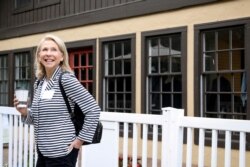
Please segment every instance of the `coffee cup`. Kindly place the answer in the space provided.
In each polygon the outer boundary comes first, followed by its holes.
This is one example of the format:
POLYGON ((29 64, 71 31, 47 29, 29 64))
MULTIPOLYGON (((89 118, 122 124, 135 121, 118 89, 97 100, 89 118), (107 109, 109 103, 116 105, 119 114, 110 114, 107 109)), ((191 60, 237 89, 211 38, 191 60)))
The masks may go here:
POLYGON ((25 108, 27 107, 28 99, 28 92, 30 91, 23 89, 18 89, 16 90, 15 91, 15 95, 19 102, 19 105, 18 103, 17 108, 25 108))

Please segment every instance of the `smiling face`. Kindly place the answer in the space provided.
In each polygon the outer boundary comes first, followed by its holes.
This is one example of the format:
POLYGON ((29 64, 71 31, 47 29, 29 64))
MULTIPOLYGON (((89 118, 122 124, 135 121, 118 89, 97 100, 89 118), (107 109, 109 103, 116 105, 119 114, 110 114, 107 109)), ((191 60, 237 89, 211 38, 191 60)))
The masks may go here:
POLYGON ((42 44, 39 53, 38 58, 40 62, 45 68, 46 73, 47 77, 51 77, 53 74, 53 73, 55 70, 63 60, 63 54, 60 50, 57 44, 52 40, 45 40, 42 44))

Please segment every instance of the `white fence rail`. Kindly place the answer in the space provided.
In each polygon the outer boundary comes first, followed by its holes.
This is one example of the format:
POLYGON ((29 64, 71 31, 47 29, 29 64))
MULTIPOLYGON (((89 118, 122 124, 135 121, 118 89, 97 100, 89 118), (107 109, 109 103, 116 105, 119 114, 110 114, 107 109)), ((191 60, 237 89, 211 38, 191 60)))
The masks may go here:
MULTIPOLYGON (((221 133, 225 133, 225 145, 222 165, 218 165, 227 167, 234 166, 244 167, 249 166, 249 154, 246 150, 246 137, 250 130, 250 121, 221 119, 190 117, 184 116, 184 111, 180 109, 168 108, 163 108, 163 115, 130 114, 124 113, 118 113, 102 112, 101 117, 104 127, 102 142, 101 144, 86 146, 82 149, 82 154, 81 161, 78 162, 80 167, 118 167, 119 162, 122 163, 122 167, 127 167, 129 163, 136 167, 138 162, 138 156, 143 167, 181 167, 185 163, 185 167, 192 167, 195 158, 197 161, 197 166, 201 167, 208 166, 217 167, 220 153, 217 144, 219 140, 217 136, 221 133), (237 162, 232 162, 232 134, 237 132, 239 133, 239 148, 237 162), (205 131, 211 131, 211 151, 209 157, 206 152, 205 139, 205 131), (199 129, 199 139, 198 150, 194 154, 194 130, 199 129), (186 136, 186 149, 183 149, 183 140, 186 136), (162 134, 161 143, 158 138, 160 130, 162 134), (184 129, 188 131, 184 137, 184 129), (120 162, 118 157, 123 161, 120 162), (198 155, 198 157, 193 156, 198 155)), ((0 107, 0 167, 6 160, 6 156, 4 153, 6 144, 8 145, 7 159, 8 167, 32 167, 36 158, 34 152, 33 127, 22 124, 20 117, 14 108, 4 107, 0 107), (8 127, 3 121, 8 117, 8 127), (6 128, 8 133, 7 140, 5 145, 6 140, 6 128)))

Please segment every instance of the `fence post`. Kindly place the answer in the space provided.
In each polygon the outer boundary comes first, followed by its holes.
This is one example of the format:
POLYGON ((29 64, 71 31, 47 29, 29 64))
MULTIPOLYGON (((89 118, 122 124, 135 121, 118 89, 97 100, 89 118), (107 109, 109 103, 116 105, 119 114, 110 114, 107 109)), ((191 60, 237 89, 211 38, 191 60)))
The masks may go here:
POLYGON ((162 108, 163 114, 162 135, 162 162, 161 166, 164 167, 181 167, 182 165, 182 154, 183 134, 183 128, 179 126, 182 119, 184 116, 184 110, 182 109, 178 109, 170 107, 165 107, 167 108, 162 108))

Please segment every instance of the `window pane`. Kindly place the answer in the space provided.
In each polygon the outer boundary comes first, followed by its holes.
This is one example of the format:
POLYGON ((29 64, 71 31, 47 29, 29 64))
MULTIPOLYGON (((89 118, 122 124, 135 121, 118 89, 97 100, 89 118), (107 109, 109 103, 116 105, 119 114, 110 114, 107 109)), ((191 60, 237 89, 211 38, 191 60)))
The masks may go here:
POLYGON ((124 44, 124 58, 131 59, 131 45, 130 41, 125 41, 124 44))
POLYGON ((221 52, 219 52, 218 55, 218 70, 229 70, 230 68, 230 57, 229 52, 225 51, 225 52, 223 51, 221 52))
POLYGON ((79 78, 79 71, 76 67, 74 70, 74 75, 75 73, 76 78, 79 78))
POLYGON ((172 48, 171 46, 171 53, 169 54, 174 55, 180 55, 181 53, 181 39, 180 35, 176 35, 171 38, 172 39, 171 44, 172 48))
POLYGON ((160 70, 161 68, 161 73, 168 73, 169 71, 169 57, 165 56, 164 57, 160 57, 160 62, 161 60, 160 66, 161 64, 160 70))
POLYGON ((207 76, 203 78, 205 78, 205 85, 206 83, 205 87, 206 89, 204 90, 209 91, 211 91, 216 92, 217 90, 217 75, 211 74, 209 75, 205 75, 207 76))
POLYGON ((161 109, 160 104, 160 94, 154 93, 152 93, 151 96, 151 102, 152 106, 151 104, 151 109, 161 109))
POLYGON ((122 54, 122 43, 118 42, 119 43, 115 43, 115 57, 117 58, 121 58, 122 54))
POLYGON ((181 72, 181 58, 179 57, 173 57, 172 60, 172 72, 181 72))
POLYGON ((124 62, 124 67, 123 65, 124 70, 124 74, 131 74, 131 60, 129 59, 125 59, 124 62))
POLYGON ((165 92, 171 92, 172 90, 172 84, 171 77, 169 76, 164 76, 162 80, 162 91, 165 92))
POLYGON ((163 94, 162 103, 163 106, 161 107, 171 107, 172 106, 171 101, 172 101, 171 94, 163 94))
POLYGON ((123 92, 124 91, 124 87, 123 78, 117 78, 117 82, 116 86, 117 88, 117 92, 123 92))
POLYGON ((218 48, 219 50, 228 49, 230 48, 229 45, 230 44, 229 41, 230 43, 229 38, 229 31, 227 30, 221 30, 219 31, 218 32, 218 48))
POLYGON ((204 34, 204 40, 205 46, 204 51, 210 51, 215 50, 215 33, 213 32, 207 32, 205 33, 204 34))
POLYGON ((105 53, 106 56, 105 57, 106 59, 111 58, 115 57, 114 56, 114 53, 113 44, 108 44, 107 47, 104 47, 107 49, 107 53, 105 53))
POLYGON ((181 94, 174 94, 174 98, 173 103, 174 101, 173 107, 176 108, 182 108, 182 98, 181 94))
POLYGON ((106 91, 110 92, 114 92, 115 90, 115 80, 110 78, 107 82, 108 86, 108 90, 106 91))
POLYGON ((107 97, 108 104, 108 108, 114 108, 115 107, 114 103, 115 105, 114 94, 108 94, 107 97))
POLYGON ((231 87, 232 89, 231 80, 231 75, 229 74, 225 74, 221 76, 220 79, 220 92, 231 92, 232 91, 231 87))
POLYGON ((125 104, 126 102, 126 108, 132 108, 131 100, 132 102, 131 94, 126 94, 126 99, 125 104))
POLYGON ((158 66, 159 68, 158 63, 158 58, 156 57, 154 57, 150 59, 151 61, 150 60, 151 64, 149 64, 150 67, 148 68, 152 70, 148 72, 151 73, 158 73, 158 66))
POLYGON ((232 47, 235 48, 244 48, 244 29, 243 27, 239 27, 232 30, 232 47))
POLYGON ((91 80, 93 80, 93 69, 92 68, 88 68, 88 78, 89 82, 91 80))
POLYGON ((125 92, 131 92, 132 91, 131 84, 132 86, 131 78, 130 77, 126 77, 125 80, 126 88, 125 92))
POLYGON ((117 94, 117 108, 124 108, 125 107, 124 104, 123 94, 117 94))
POLYGON ((172 91, 177 92, 181 92, 182 90, 181 76, 174 76, 173 84, 174 88, 174 90, 172 91))
POLYGON ((159 54, 160 55, 170 55, 170 52, 169 39, 168 37, 161 37, 160 39, 159 54))
POLYGON ((231 112, 231 94, 221 94, 220 97, 220 111, 223 112, 231 112))
POLYGON ((232 70, 237 70, 244 69, 245 67, 245 63, 244 54, 245 54, 243 50, 234 50, 236 51, 232 51, 232 70))
POLYGON ((234 97, 234 105, 235 103, 234 107, 234 111, 238 113, 246 113, 247 111, 246 112, 247 106, 247 93, 243 93, 241 94, 235 94, 234 97))
POLYGON ((116 60, 115 63, 115 74, 122 74, 122 61, 120 60, 116 60))
POLYGON ((106 61, 106 67, 108 67, 108 75, 113 75, 113 61, 106 61))
POLYGON ((216 61, 215 54, 214 52, 211 53, 206 53, 205 56, 205 71, 215 71, 216 70, 215 61, 216 63, 215 59, 216 61))
POLYGON ((160 92, 160 77, 156 76, 157 77, 152 77, 151 82, 151 89, 149 89, 153 92, 160 92))
POLYGON ((158 52, 159 49, 157 48, 159 47, 158 44, 158 38, 153 38, 149 40, 148 39, 149 52, 149 56, 158 56, 159 55, 158 52))
POLYGON ((74 65, 75 67, 79 66, 79 58, 78 54, 74 54, 74 65))
POLYGON ((87 58, 86 53, 83 53, 81 56, 81 66, 87 66, 88 65, 86 60, 87 58))
POLYGON ((207 106, 206 110, 209 112, 216 112, 217 110, 217 94, 215 93, 210 93, 206 95, 206 108, 207 106))
POLYGON ((88 53, 88 57, 89 55, 88 60, 88 65, 92 66, 93 64, 93 54, 92 53, 88 53))
POLYGON ((81 69, 81 80, 85 80, 85 82, 87 78, 86 74, 86 70, 85 69, 81 69))

